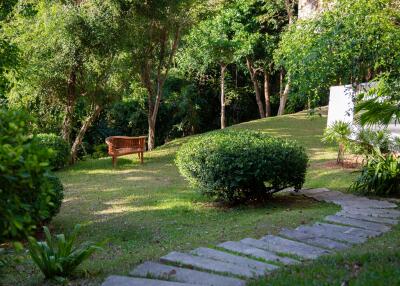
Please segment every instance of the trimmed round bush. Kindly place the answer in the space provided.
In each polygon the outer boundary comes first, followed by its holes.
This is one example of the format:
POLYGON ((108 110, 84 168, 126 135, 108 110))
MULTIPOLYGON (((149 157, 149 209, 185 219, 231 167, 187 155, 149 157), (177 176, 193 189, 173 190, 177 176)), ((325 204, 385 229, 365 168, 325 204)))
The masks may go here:
POLYGON ((70 149, 68 143, 63 139, 61 137, 54 134, 46 134, 45 133, 36 135, 36 139, 40 145, 51 150, 51 157, 49 161, 49 164, 52 169, 55 170, 63 168, 68 162, 70 154, 70 149))
POLYGON ((308 158, 304 148, 295 142, 276 138, 260 132, 241 130, 226 130, 213 132, 192 139, 181 147, 177 154, 176 163, 182 175, 188 179, 192 186, 198 189, 204 194, 223 201, 231 203, 253 200, 264 200, 268 198, 274 193, 288 187, 301 188, 305 180, 308 158))
POLYGON ((60 209, 64 196, 64 189, 63 185, 61 181, 56 175, 52 174, 51 173, 48 177, 48 181, 50 186, 49 194, 50 198, 50 202, 48 212, 49 212, 49 216, 47 220, 48 222, 52 218, 59 213, 60 209))
POLYGON ((49 174, 48 161, 50 154, 48 149, 41 146, 35 138, 29 135, 30 125, 33 120, 28 114, 20 111, 15 111, 0 109, 0 224, 0 243, 7 240, 23 238, 29 235, 35 230, 36 226, 51 218, 52 207, 56 206, 52 197, 54 193, 48 178, 49 174))

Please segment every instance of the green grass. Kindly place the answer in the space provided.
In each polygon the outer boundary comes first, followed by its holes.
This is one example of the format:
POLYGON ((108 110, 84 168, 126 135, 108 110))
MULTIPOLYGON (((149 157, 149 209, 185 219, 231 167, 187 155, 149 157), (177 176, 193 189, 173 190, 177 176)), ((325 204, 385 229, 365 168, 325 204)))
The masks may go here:
MULTIPOLYGON (((70 168, 58 173, 66 188, 65 199, 60 213, 53 221, 50 226, 54 232, 70 232, 76 223, 82 224, 81 241, 88 240, 101 241, 108 237, 110 241, 102 252, 98 253, 83 265, 88 272, 71 281, 71 285, 99 285, 106 276, 112 274, 126 274, 138 264, 147 260, 153 260, 173 250, 186 251, 201 246, 211 246, 227 240, 236 240, 251 236, 257 238, 269 233, 276 233, 283 227, 292 227, 318 220, 337 211, 339 207, 329 204, 319 203, 306 198, 284 194, 277 195, 268 203, 262 206, 244 206, 233 208, 226 208, 215 204, 202 197, 189 187, 187 183, 179 174, 174 164, 175 152, 188 138, 175 140, 152 152, 145 154, 145 165, 138 164, 137 157, 127 156, 118 160, 118 167, 113 169, 109 158, 81 162, 70 168)), ((327 167, 326 163, 335 159, 335 148, 323 145, 320 141, 326 122, 326 116, 310 119, 304 112, 298 114, 249 122, 232 127, 258 130, 280 137, 297 140, 306 147, 311 159, 305 187, 326 187, 337 190, 346 191, 354 176, 350 171, 337 167, 327 167)), ((27 258, 14 269, 7 272, 0 282, 0 285, 42 285, 43 277, 27 258)), ((276 274, 277 282, 283 274, 287 272, 276 274)))

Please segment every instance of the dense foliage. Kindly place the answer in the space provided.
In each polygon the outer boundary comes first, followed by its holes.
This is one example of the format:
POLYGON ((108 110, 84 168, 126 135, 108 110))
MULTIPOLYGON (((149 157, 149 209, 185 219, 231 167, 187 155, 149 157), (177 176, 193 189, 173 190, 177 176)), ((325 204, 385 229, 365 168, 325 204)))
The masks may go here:
POLYGON ((28 135, 30 120, 29 116, 22 112, 16 111, 8 111, 0 109, 0 194, 1 198, 0 203, 0 241, 4 241, 5 239, 22 237, 32 232, 39 223, 50 219, 55 212, 55 206, 59 204, 57 199, 53 201, 55 196, 53 188, 49 182, 48 161, 50 155, 47 149, 39 145, 35 139, 28 135))
POLYGON ((363 167, 359 176, 350 188, 351 191, 367 194, 388 196, 391 195, 400 195, 400 157, 397 156, 391 153, 387 154, 383 154, 376 148, 374 155, 369 158, 367 162, 363 167))
POLYGON ((51 153, 51 157, 49 161, 50 167, 55 170, 63 168, 68 162, 69 156, 69 145, 65 140, 58 136, 54 134, 37 134, 36 137, 38 144, 44 148, 50 149, 51 153))
POLYGON ((51 173, 48 177, 49 184, 51 189, 51 191, 49 194, 51 203, 48 209, 49 214, 49 218, 48 220, 52 218, 56 215, 57 215, 60 210, 62 202, 64 198, 64 187, 61 181, 56 175, 52 174, 51 173))
POLYGON ((282 63, 291 75, 292 86, 303 94, 315 97, 331 85, 354 84, 371 81, 382 73, 398 71, 400 64, 400 33, 399 24, 400 12, 394 0, 337 0, 327 6, 323 12, 310 19, 300 20, 288 30, 281 41, 279 50, 275 55, 278 62, 282 63))
POLYGON ((215 132, 194 138, 180 148, 177 154, 176 163, 182 175, 186 177, 193 186, 197 188, 203 193, 214 198, 228 202, 236 202, 260 199, 268 199, 270 195, 287 187, 301 188, 304 183, 308 159, 304 149, 295 142, 282 140, 259 132, 232 130, 221 132, 215 132))
POLYGON ((72 233, 67 237, 63 234, 59 234, 54 237, 52 237, 48 228, 44 226, 45 241, 38 242, 35 238, 29 236, 29 253, 32 259, 46 277, 50 279, 56 279, 60 277, 69 277, 81 263, 86 260, 97 250, 101 249, 100 244, 91 242, 87 242, 77 246, 74 245, 76 241, 80 226, 76 225, 72 233))

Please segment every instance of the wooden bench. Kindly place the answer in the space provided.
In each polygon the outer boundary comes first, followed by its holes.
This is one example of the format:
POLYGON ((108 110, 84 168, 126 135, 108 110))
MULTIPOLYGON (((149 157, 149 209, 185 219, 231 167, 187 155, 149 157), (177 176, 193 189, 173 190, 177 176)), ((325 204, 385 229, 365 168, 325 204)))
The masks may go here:
POLYGON ((119 136, 112 136, 105 139, 108 146, 108 154, 112 157, 112 161, 114 168, 116 165, 116 158, 120 156, 131 154, 138 154, 141 163, 143 164, 143 154, 146 148, 146 136, 135 137, 119 136))

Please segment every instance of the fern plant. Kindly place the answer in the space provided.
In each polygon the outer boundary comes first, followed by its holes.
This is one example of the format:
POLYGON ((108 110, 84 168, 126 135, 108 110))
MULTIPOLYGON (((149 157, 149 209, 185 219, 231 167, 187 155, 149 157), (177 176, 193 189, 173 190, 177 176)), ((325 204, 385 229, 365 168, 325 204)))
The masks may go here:
POLYGON ((79 265, 93 254, 96 250, 100 250, 103 243, 86 242, 78 246, 74 246, 81 225, 76 225, 73 231, 69 237, 67 237, 63 234, 59 234, 53 237, 47 227, 43 227, 45 236, 45 241, 37 241, 34 237, 29 237, 29 252, 32 259, 42 272, 46 278, 51 279, 59 277, 66 277, 72 274, 77 267, 79 265))

